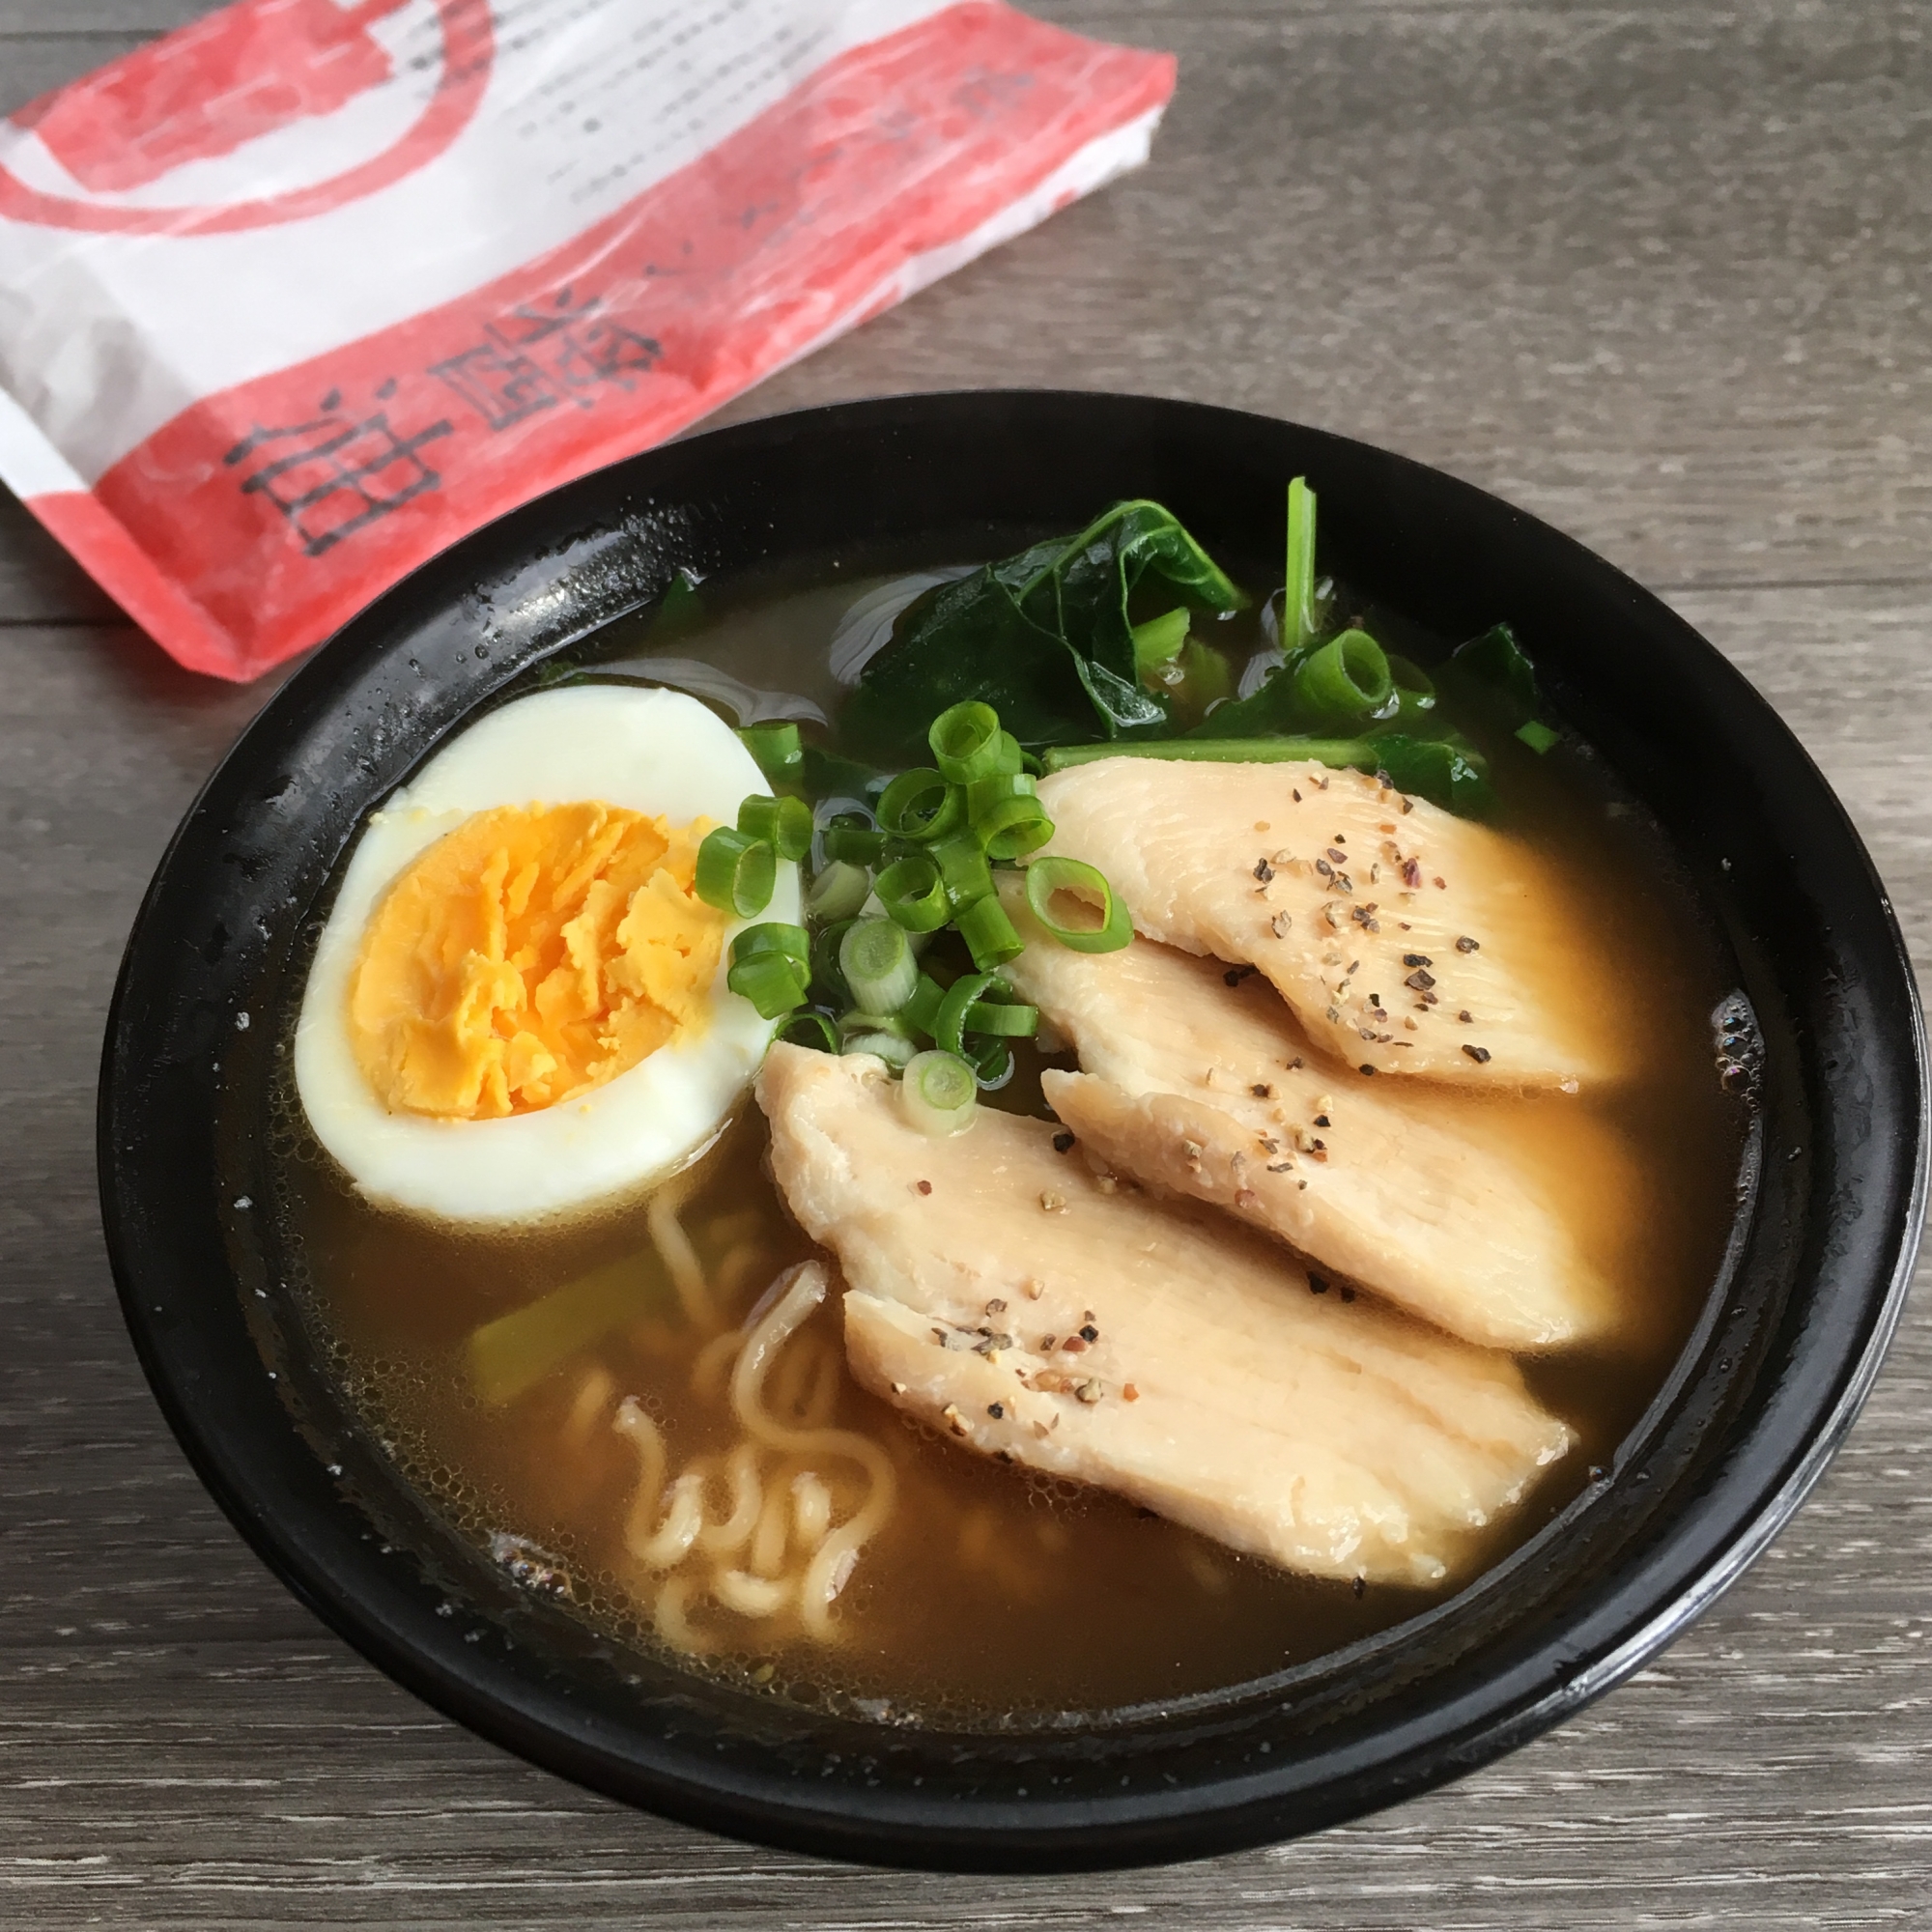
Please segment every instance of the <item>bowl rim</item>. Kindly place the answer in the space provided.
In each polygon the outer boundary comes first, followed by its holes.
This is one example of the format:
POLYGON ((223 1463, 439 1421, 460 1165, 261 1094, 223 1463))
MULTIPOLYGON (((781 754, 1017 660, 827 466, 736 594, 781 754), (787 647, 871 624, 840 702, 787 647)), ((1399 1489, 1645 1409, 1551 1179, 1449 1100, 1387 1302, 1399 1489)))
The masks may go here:
POLYGON ((828 405, 707 431, 592 472, 495 521, 408 575, 343 626, 276 693, 206 781, 169 841, 130 930, 104 1033, 97 1133, 102 1212, 111 1267, 131 1340, 164 1414, 204 1484, 266 1564, 329 1626, 397 1681, 470 1729, 582 1784, 690 1823, 796 1850, 923 1868, 1066 1870, 1151 1862, 1238 1848, 1336 1822, 1445 1782, 1550 1726, 1628 1677, 1714 1604, 1789 1520, 1829 1463, 1869 1393, 1903 1307, 1927 1206, 1928 1091, 1925 1039, 1915 977, 1891 907, 1857 832, 1808 754, 1757 693, 1681 616, 1576 540, 1454 476, 1373 446, 1264 415, 1177 400, 1082 390, 945 390, 828 405), (1236 426, 1370 456, 1414 488, 1448 492, 1531 533, 1716 664, 1812 792, 1887 937, 1880 969, 1909 1017, 1908 1038, 1886 1043, 1911 1109, 1911 1147, 1890 1151, 1891 1170, 1911 1172, 1883 1279, 1868 1284, 1860 1332, 1842 1336, 1830 1398, 1770 1481, 1727 1468, 1632 1576, 1623 1576, 1573 1636, 1574 1655, 1521 1660, 1373 1749, 1338 1752, 1321 1780, 1293 1779, 1286 1766, 1175 1794, 1139 1788, 1118 1802, 1067 1804, 997 1796, 937 1807, 891 1794, 872 1803, 840 1785, 830 1807, 795 1773, 721 1768, 709 1780, 640 1759, 611 1723, 568 1694, 505 1681, 498 1650, 449 1625, 440 1632, 383 1596, 379 1570, 344 1554, 341 1531, 307 1498, 293 1506, 255 1466, 167 1298, 125 1156, 141 1119, 133 1077, 171 884, 192 840, 273 737, 332 695, 340 668, 380 646, 384 621, 430 584, 474 573, 508 531, 576 491, 670 467, 692 449, 749 460, 796 440, 954 422, 979 411, 1139 412, 1151 423, 1236 426))

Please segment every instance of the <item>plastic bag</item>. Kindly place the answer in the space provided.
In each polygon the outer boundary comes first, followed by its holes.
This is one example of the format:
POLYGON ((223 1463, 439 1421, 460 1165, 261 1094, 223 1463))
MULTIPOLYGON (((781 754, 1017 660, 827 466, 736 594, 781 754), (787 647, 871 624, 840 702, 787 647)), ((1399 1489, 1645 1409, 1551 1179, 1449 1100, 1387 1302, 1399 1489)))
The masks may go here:
POLYGON ((1173 57, 1097 43, 980 0, 242 0, 35 102, 0 128, 0 475, 137 621, 187 667, 244 679, 318 640, 412 567, 520 500, 671 435, 774 371, 1142 160, 1174 81, 1173 57))

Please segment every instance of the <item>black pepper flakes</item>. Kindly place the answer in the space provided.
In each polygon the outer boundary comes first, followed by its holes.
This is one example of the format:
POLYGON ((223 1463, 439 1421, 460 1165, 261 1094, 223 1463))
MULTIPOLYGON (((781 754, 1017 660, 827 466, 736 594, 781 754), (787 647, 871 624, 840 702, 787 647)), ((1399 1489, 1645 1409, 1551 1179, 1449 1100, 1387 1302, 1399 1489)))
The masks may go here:
POLYGON ((1366 1076, 1373 1076, 1377 1070, 1373 1065, 1367 1064, 1361 1064, 1358 1068, 1359 1072, 1366 1076))
POLYGON ((1464 1042, 1461 1050, 1478 1064, 1488 1064, 1492 1058, 1490 1050, 1484 1047, 1464 1042))
POLYGON ((1407 952, 1403 955, 1403 962, 1406 966, 1413 968, 1429 968, 1433 963, 1432 957, 1415 952, 1407 952))
POLYGON ((1254 1097, 1266 1099, 1273 1097, 1274 1091, 1272 1087, 1265 1083, 1256 1083, 1251 1086, 1251 1093, 1254 1097))
POLYGON ((1404 983, 1417 992, 1427 992, 1435 982, 1433 975, 1424 969, 1419 968, 1406 977, 1404 983))
POLYGON ((1412 858, 1404 862, 1401 868, 1401 874, 1405 886, 1412 890, 1420 889, 1423 881, 1419 863, 1412 858))
POLYGON ((1099 1336, 1099 1330, 1094 1324, 1088 1323, 1081 1328, 1079 1332, 1082 1339, 1091 1344, 1098 1342, 1099 1336))
POLYGON ((921 1179, 916 1182, 917 1191, 923 1196, 929 1196, 933 1191, 931 1181, 924 1179, 921 1179))
POLYGON ((1307 1277, 1310 1293, 1318 1295, 1325 1294, 1329 1287, 1328 1280, 1311 1271, 1307 1277))
POLYGON ((1330 1117, 1323 1112, 1314 1117, 1313 1125, 1327 1129, 1331 1124, 1330 1117))
POLYGON ((1356 1292, 1352 1287, 1345 1285, 1340 1290, 1340 1299, 1346 1303, 1352 1303, 1356 1298, 1356 1292))
POLYGON ((1065 1154, 1074 1147, 1076 1138, 1072 1131, 1061 1131, 1052 1137, 1052 1146, 1057 1153, 1065 1154))
POLYGON ((1471 953, 1479 950, 1479 942, 1471 937, 1465 935, 1458 938, 1455 943, 1458 951, 1463 953, 1471 953))
POLYGON ((1261 857, 1256 863, 1252 874, 1257 880, 1266 884, 1274 878, 1274 869, 1265 857, 1261 857))
POLYGON ((1230 967, 1223 975, 1224 983, 1232 987, 1239 984, 1245 980, 1255 974, 1258 969, 1251 964, 1230 967))
POLYGON ((1352 1595, 1357 1599, 1363 1598, 1366 1587, 1366 1580, 1364 1577, 1358 1576, 1352 1579, 1351 1588, 1352 1595))
POLYGON ((988 1405, 986 1413, 993 1419, 998 1420, 1004 1419, 1005 1412, 1004 1406, 998 1402, 988 1405))

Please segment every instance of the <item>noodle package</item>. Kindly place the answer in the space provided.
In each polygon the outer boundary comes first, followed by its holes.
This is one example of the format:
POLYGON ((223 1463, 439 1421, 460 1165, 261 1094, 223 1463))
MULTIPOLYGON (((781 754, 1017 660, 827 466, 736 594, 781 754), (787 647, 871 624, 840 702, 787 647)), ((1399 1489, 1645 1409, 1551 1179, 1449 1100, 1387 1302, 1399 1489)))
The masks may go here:
POLYGON ((671 435, 785 364, 1143 160, 1174 82, 1173 57, 1094 43, 985 0, 242 0, 32 103, 0 128, 0 477, 171 655, 194 669, 244 680, 315 642, 416 564, 519 501, 671 435))

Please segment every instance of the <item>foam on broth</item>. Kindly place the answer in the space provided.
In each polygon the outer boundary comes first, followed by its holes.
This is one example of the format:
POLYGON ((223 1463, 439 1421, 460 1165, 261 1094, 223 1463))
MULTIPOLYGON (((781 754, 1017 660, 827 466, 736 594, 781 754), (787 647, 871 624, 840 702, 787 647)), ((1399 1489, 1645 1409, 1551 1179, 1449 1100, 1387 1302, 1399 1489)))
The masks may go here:
MULTIPOLYGON (((750 1099, 688 1179, 679 1213, 716 1309, 713 1323, 694 1322, 652 1245, 645 1196, 571 1224, 504 1234, 444 1228, 374 1209, 310 1143, 288 1164, 283 1211, 301 1255, 315 1316, 351 1399, 409 1479, 470 1540, 536 1575, 560 1574, 580 1613, 627 1643, 663 1646, 649 1610, 656 1585, 627 1555, 622 1532, 639 1476, 637 1449, 609 1425, 612 1402, 634 1395, 663 1432, 671 1469, 727 1453, 741 1435, 719 1379, 699 1367, 706 1341, 745 1319, 781 1270, 813 1255, 764 1170, 765 1125, 750 1099), (479 1326, 627 1257, 636 1288, 620 1316, 506 1400, 478 1393, 468 1349, 479 1326)), ((838 1596, 830 1644, 710 1605, 677 1631, 693 1661, 781 1695, 897 1719, 983 1725, 1164 1701, 1265 1676, 1399 1622, 1435 1600, 1430 1593, 1293 1578, 1102 1493, 1047 1482, 958 1451, 857 1388, 843 1368, 835 1291, 781 1352, 766 1393, 774 1413, 862 1432, 883 1446, 896 1474, 897 1508, 838 1596)), ((1634 1339, 1614 1354, 1577 1351, 1523 1365, 1533 1392, 1577 1431, 1578 1446, 1490 1537, 1482 1561, 1494 1561, 1549 1520, 1609 1458, 1662 1383, 1714 1280, 1733 1215, 1745 1110, 1717 1078, 1710 1015, 1726 990, 1721 960, 1659 839, 1584 761, 1572 756, 1499 769, 1500 824, 1591 887, 1593 973, 1646 1042, 1644 1078, 1612 1094, 1457 1099, 1480 1127, 1536 1144, 1563 1212, 1632 1297, 1634 1339), (1582 1111, 1617 1128, 1630 1158, 1612 1173, 1564 1158, 1565 1124, 1582 1111)), ((823 646, 864 582, 747 599, 664 648, 762 689, 789 689, 836 709, 823 646)), ((1040 1054, 1023 1042, 1015 1077, 989 1104, 1039 1113, 1040 1054)), ((639 652, 642 627, 614 626, 590 654, 603 661, 639 652)), ((1226 634, 1237 656, 1248 618, 1226 634)), ((719 1468, 710 1509, 728 1500, 719 1468)))

